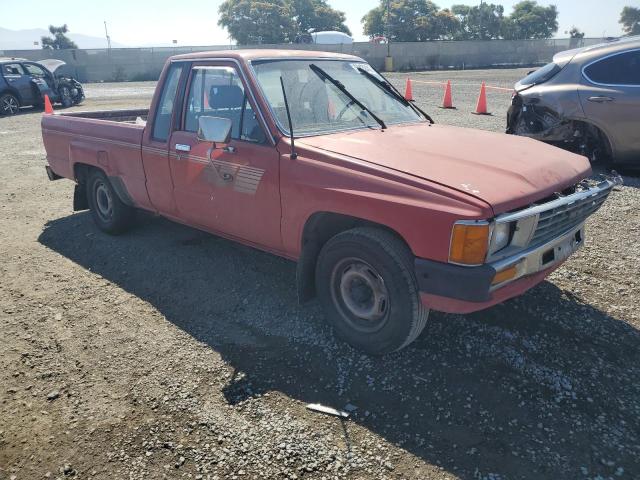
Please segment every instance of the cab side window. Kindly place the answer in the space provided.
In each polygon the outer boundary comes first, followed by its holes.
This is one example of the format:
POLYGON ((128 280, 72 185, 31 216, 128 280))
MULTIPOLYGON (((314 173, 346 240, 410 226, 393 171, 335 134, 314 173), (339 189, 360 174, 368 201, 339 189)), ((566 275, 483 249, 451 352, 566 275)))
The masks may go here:
POLYGON ((154 140, 165 141, 168 139, 170 133, 171 121, 179 82, 183 67, 180 63, 172 65, 165 81, 164 88, 159 102, 156 108, 156 112, 152 132, 152 137, 154 140))
POLYGON ((632 85, 636 86, 640 85, 640 50, 636 50, 610 56, 594 63, 585 68, 584 73, 591 82, 608 85, 632 85))
POLYGON ((237 140, 243 140, 262 144, 266 139, 265 135, 249 102, 240 78, 234 68, 218 66, 195 66, 192 72, 187 101, 184 129, 191 132, 196 132, 198 128, 199 117, 204 116, 227 118, 231 120, 232 124, 231 137, 237 140))

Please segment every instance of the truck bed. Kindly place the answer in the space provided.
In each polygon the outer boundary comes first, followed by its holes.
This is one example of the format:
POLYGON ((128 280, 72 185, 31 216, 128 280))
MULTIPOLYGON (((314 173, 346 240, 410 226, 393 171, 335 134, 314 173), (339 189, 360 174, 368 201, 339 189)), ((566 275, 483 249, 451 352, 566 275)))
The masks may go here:
POLYGON ((83 111, 58 114, 60 116, 66 117, 83 118, 124 123, 138 123, 141 121, 145 123, 148 117, 149 109, 135 109, 113 110, 91 111, 83 111))
POLYGON ((43 115, 41 124, 44 144, 47 156, 47 161, 54 174, 77 181, 78 165, 86 165, 96 167, 106 173, 115 185, 120 183, 129 194, 131 202, 143 208, 151 208, 145 187, 146 181, 142 159, 142 141, 149 109, 131 110, 121 110, 95 111, 43 115))

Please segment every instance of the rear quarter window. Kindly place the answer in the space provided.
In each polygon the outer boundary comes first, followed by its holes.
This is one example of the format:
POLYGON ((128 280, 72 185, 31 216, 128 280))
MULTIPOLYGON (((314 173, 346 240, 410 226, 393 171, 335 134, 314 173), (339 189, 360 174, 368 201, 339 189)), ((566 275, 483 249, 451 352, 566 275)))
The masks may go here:
POLYGON ((584 70, 584 74, 587 79, 593 83, 608 85, 629 85, 640 86, 640 50, 634 50, 609 56, 588 65, 584 70))
POLYGON ((562 70, 562 67, 554 63, 550 63, 546 65, 528 74, 528 75, 518 82, 518 85, 522 87, 526 87, 543 83, 549 80, 562 70))

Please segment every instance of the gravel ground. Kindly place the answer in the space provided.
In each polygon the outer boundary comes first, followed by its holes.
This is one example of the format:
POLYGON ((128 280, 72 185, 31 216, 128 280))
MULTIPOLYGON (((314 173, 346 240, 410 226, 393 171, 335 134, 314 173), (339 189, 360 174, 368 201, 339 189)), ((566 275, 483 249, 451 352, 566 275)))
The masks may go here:
MULTIPOLYGON (((294 288, 295 264, 159 218, 142 216, 139 226, 127 235, 112 238, 97 231, 88 214, 71 212, 72 182, 47 182, 37 112, 26 111, 0 124, 0 479, 82 478, 105 479, 177 478, 194 479, 294 478, 325 479, 631 479, 640 477, 640 316, 639 312, 640 182, 632 176, 588 223, 586 246, 542 284, 521 297, 477 314, 462 316, 433 313, 421 338, 402 352, 382 358, 369 358, 335 341, 316 303, 298 307, 294 288), (307 402, 354 410, 346 421, 304 409, 307 402)), ((508 87, 523 74, 522 70, 410 73, 412 80, 437 82, 452 79, 455 110, 437 110, 443 87, 414 82, 415 99, 439 122, 502 131, 509 93, 489 92, 490 117, 471 115, 481 79, 491 85, 508 87)), ((141 107, 148 105, 154 83, 88 84, 85 109, 141 107)), ((393 74, 391 79, 403 87, 406 75, 393 74)))

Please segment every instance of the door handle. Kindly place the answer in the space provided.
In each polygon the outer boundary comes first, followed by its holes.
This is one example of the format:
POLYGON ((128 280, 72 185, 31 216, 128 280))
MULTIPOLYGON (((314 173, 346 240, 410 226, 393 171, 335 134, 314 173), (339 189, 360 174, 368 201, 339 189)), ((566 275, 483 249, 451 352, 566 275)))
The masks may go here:
POLYGON ((190 152, 191 147, 189 146, 191 145, 183 144, 177 144, 175 145, 175 149, 176 151, 185 152, 190 152))
POLYGON ((611 102, 615 100, 611 97, 605 96, 593 96, 588 98, 588 99, 591 103, 592 102, 600 103, 611 102))

